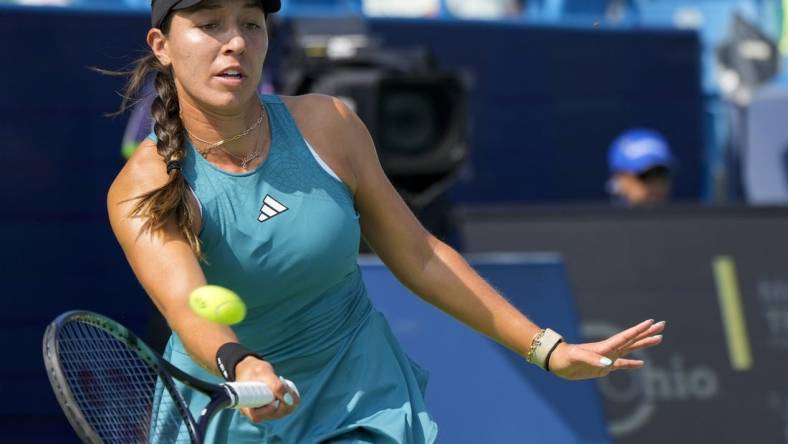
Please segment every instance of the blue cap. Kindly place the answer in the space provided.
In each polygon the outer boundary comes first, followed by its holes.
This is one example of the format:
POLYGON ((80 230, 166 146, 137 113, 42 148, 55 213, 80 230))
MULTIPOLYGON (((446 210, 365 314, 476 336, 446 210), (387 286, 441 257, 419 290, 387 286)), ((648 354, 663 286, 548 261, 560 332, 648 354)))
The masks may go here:
POLYGON ((639 174, 658 166, 669 168, 673 165, 674 160, 667 142, 663 136, 655 131, 647 129, 631 129, 620 135, 612 144, 608 156, 610 172, 627 172, 635 174, 639 174))

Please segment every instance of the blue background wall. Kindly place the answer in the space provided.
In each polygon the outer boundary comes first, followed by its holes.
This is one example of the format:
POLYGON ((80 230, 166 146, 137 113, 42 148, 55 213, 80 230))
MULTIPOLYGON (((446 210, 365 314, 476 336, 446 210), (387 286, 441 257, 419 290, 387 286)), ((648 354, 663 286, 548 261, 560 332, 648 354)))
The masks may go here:
MULTIPOLYGON (((678 31, 606 30, 435 20, 370 20, 371 29, 389 46, 402 47, 425 45, 432 48, 445 69, 460 70, 474 80, 470 86, 472 162, 452 198, 459 202, 546 202, 558 200, 605 201, 606 153, 609 143, 621 132, 633 126, 649 126, 664 132, 676 152, 680 167, 675 187, 678 199, 699 200, 702 186, 703 122, 699 45, 696 33, 678 31)), ((0 97, 0 136, 8 144, 8 159, 18 166, 6 180, 14 186, 27 180, 40 193, 48 186, 62 189, 70 185, 89 184, 91 192, 101 195, 120 164, 119 145, 125 118, 106 120, 100 114, 116 109, 121 81, 89 72, 87 66, 122 67, 143 51, 148 18, 140 13, 72 11, 45 9, 17 9, 0 7, 0 50, 13 56, 12 66, 24 67, 24 75, 14 68, 0 72, 0 85, 7 89, 0 97)), ((1 195, 16 207, 26 203, 13 195, 1 195)), ((88 209, 100 199, 90 199, 88 209)), ((57 200, 65 206, 69 199, 57 200)))
POLYGON ((677 199, 698 200, 701 192, 703 136, 700 79, 699 43, 695 34, 688 32, 632 30, 599 30, 477 22, 372 21, 372 30, 383 36, 384 43, 400 47, 428 43, 444 66, 469 72, 475 80, 470 97, 472 128, 472 156, 469 173, 453 194, 455 201, 480 203, 503 202, 595 201, 606 200, 605 182, 608 175, 606 155, 609 144, 620 132, 635 126, 653 127, 664 133, 679 159, 680 169, 674 186, 677 199))

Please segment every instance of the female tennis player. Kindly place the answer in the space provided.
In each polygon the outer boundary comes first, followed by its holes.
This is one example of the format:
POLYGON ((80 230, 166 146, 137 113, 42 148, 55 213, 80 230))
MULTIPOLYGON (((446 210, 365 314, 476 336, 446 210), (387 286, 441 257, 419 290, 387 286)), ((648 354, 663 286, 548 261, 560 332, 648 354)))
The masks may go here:
MULTIPOLYGON (((222 412, 213 422, 207 442, 258 443, 432 443, 438 431, 424 404, 426 374, 402 351, 383 317, 370 305, 356 260, 361 235, 400 280, 423 299, 559 377, 577 379, 601 377, 614 370, 639 368, 644 362, 624 358, 628 353, 659 344, 664 324, 648 320, 600 342, 568 345, 556 332, 534 325, 475 273, 458 253, 426 232, 400 198, 381 170, 371 138, 361 121, 339 99, 316 95, 297 97, 261 96, 256 92, 268 46, 266 16, 279 10, 280 0, 154 0, 152 7, 152 27, 146 37, 152 53, 139 61, 126 90, 130 98, 149 75, 155 76, 156 97, 151 108, 154 131, 125 165, 108 192, 108 207, 112 227, 135 273, 173 330, 165 355, 174 365, 203 378, 264 381, 281 401, 261 408, 222 412), (238 291, 248 306, 247 319, 232 328, 206 321, 189 310, 188 294, 208 282, 238 291), (279 374, 295 382, 302 397, 279 382, 279 374)), ((192 393, 185 397, 198 407, 205 403, 192 393)))

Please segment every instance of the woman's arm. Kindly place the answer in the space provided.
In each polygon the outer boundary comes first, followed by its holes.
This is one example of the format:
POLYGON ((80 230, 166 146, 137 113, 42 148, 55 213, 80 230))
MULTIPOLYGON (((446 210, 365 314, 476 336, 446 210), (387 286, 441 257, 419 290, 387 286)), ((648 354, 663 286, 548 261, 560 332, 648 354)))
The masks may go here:
MULTIPOLYGON (((136 276, 170 326, 179 336, 192 359, 211 373, 220 375, 215 364, 215 356, 219 347, 228 342, 239 342, 232 328, 202 319, 189 308, 188 297, 193 289, 206 284, 206 280, 198 261, 184 236, 179 231, 174 221, 169 221, 161 230, 153 232, 143 229, 144 219, 128 216, 138 196, 162 186, 168 180, 162 159, 158 155, 152 142, 146 140, 124 167, 111 186, 107 198, 109 218, 113 230, 136 276)), ((260 380, 266 383, 280 400, 285 395, 286 389, 267 362, 249 356, 236 366, 237 380, 260 380)), ((250 418, 256 421, 281 417, 293 410, 296 406, 279 408, 275 413, 271 407, 244 411, 250 418)))
MULTIPOLYGON (((385 176, 377 157, 372 139, 362 122, 338 100, 333 100, 339 122, 335 131, 341 138, 334 141, 347 150, 352 164, 355 198, 365 239, 402 283, 426 301, 446 312, 467 325, 523 356, 527 355, 532 340, 541 329, 513 306, 473 270, 456 251, 430 234, 423 228, 385 176)), ((550 359, 550 369, 561 376, 576 379, 598 376, 612 369, 640 367, 643 362, 618 358, 629 352, 658 344, 662 338, 654 335, 663 329, 664 325, 646 321, 603 342, 573 346, 563 343, 557 347, 550 359), (607 364, 603 359, 606 354, 616 365, 607 364)))
POLYGON ((179 231, 174 221, 170 221, 160 230, 155 232, 143 231, 144 219, 129 217, 129 213, 137 201, 135 197, 164 185, 168 179, 163 168, 163 162, 143 151, 147 148, 143 145, 124 167, 110 188, 107 199, 109 217, 112 228, 136 276, 170 326, 179 336, 193 359, 204 368, 214 374, 218 375, 213 354, 224 342, 237 341, 237 337, 230 328, 203 319, 193 313, 188 304, 188 295, 195 288, 205 285, 206 281, 198 262, 187 241, 179 231))

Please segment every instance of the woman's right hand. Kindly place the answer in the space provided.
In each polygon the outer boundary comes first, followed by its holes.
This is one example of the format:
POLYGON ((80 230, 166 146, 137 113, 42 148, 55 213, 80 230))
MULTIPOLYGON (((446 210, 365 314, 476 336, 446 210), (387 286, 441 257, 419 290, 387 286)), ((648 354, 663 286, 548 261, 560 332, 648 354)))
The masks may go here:
POLYGON ((300 400, 299 395, 280 380, 270 363, 251 356, 247 356, 236 365, 236 382, 257 381, 264 382, 273 393, 275 400, 266 406, 255 408, 242 408, 241 413, 256 423, 267 420, 279 419, 293 412, 299 404, 300 400))

